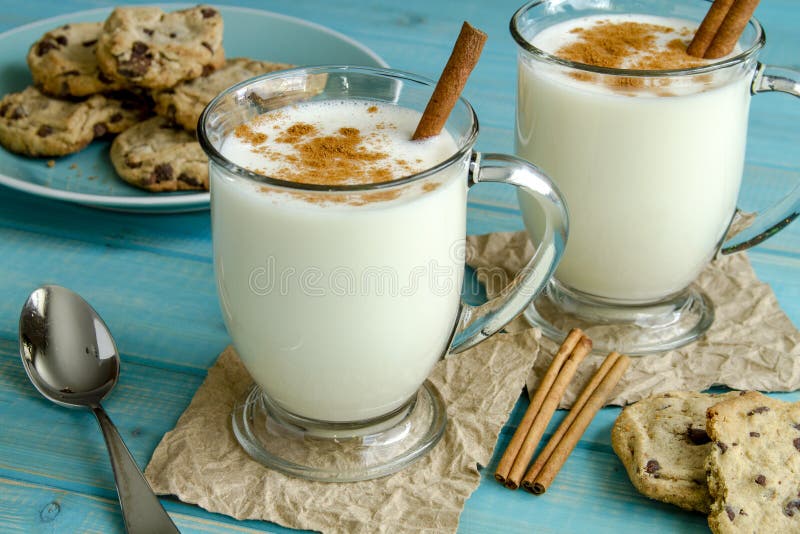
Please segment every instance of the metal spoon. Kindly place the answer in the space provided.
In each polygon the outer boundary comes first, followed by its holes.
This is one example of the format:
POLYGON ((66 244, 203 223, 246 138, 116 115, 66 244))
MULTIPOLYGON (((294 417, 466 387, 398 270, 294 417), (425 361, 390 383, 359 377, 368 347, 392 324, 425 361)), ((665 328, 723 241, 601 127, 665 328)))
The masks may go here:
POLYGON ((53 402, 66 407, 89 407, 98 421, 108 448, 125 525, 130 534, 175 533, 179 532, 153 492, 109 417, 99 403, 112 389, 117 382, 120 371, 120 358, 110 331, 95 310, 82 297, 70 290, 59 286, 49 285, 38 288, 29 296, 22 309, 19 325, 20 352, 23 364, 30 380, 42 395, 53 402))

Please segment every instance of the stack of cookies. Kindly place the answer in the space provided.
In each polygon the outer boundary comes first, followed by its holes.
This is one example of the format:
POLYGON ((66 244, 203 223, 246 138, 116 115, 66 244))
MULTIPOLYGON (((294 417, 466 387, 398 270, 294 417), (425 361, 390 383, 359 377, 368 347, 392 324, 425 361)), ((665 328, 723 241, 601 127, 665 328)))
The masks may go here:
POLYGON ((624 409, 612 429, 612 446, 624 465, 633 484, 641 493, 651 498, 708 514, 709 525, 714 533, 800 532, 800 403, 786 403, 755 392, 737 392, 713 394, 676 391, 648 397, 624 409))
POLYGON ((239 58, 226 60, 223 45, 223 21, 219 12, 212 7, 201 5, 167 14, 158 7, 117 7, 104 22, 84 22, 65 25, 47 32, 31 46, 27 58, 34 84, 20 92, 5 95, 0 102, 0 144, 8 150, 28 156, 52 158, 80 151, 95 139, 116 136, 111 146, 111 160, 119 176, 130 184, 151 191, 208 190, 207 159, 196 139, 195 131, 198 119, 205 105, 225 88, 256 75, 287 68, 291 65, 239 58))

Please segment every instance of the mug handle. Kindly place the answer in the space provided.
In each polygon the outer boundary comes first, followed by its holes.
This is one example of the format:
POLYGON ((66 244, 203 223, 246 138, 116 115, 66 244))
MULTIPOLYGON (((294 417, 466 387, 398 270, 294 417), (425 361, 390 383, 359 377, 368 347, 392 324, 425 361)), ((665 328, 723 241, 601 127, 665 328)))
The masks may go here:
MULTIPOLYGON (((800 183, 788 195, 771 207, 759 213, 748 228, 723 243, 720 252, 724 255, 747 249, 762 242, 784 228, 800 215, 800 183)), ((777 91, 800 97, 800 72, 785 68, 759 64, 750 88, 752 94, 777 91)))
POLYGON ((498 296, 479 306, 472 306, 462 302, 449 353, 459 353, 481 342, 501 329, 523 311, 542 289, 551 276, 563 253, 566 243, 568 231, 568 216, 564 199, 550 179, 537 167, 523 159, 508 155, 474 152, 469 167, 469 187, 482 182, 491 182, 509 184, 519 188, 534 198, 542 209, 545 226, 541 241, 530 261, 498 296))

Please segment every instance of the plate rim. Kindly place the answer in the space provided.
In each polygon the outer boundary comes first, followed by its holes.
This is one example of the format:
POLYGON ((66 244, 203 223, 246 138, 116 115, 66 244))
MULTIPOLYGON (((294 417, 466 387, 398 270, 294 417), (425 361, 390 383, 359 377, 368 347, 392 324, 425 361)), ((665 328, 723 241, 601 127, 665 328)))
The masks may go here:
MULTIPOLYGON (((40 197, 65 201, 97 207, 132 208, 185 208, 189 206, 204 207, 210 206, 210 192, 189 193, 173 196, 131 196, 127 195, 113 196, 90 193, 82 193, 58 189, 38 184, 0 172, 0 185, 40 197)), ((257 14, 311 28, 339 39, 359 50, 375 61, 382 68, 389 67, 388 63, 373 50, 355 39, 322 24, 282 13, 250 7, 220 4, 213 6, 221 11, 257 14)), ((37 20, 0 32, 0 42, 13 35, 43 25, 69 23, 69 18, 82 17, 111 12, 115 7, 108 6, 61 14, 37 20)), ((179 9, 195 6, 190 3, 160 3, 152 5, 166 9, 179 9)))

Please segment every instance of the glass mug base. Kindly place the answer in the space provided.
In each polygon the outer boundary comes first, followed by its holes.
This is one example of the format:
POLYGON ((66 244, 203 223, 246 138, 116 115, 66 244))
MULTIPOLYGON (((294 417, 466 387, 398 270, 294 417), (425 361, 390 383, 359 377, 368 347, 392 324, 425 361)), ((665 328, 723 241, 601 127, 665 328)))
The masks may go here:
POLYGON ((332 423, 309 420, 292 415, 271 401, 257 385, 253 385, 233 410, 232 423, 235 436, 244 449, 252 458, 268 467, 292 476, 321 482, 352 482, 382 477, 398 471, 419 459, 437 444, 443 435, 446 424, 446 412, 443 400, 433 384, 426 380, 416 394, 401 407, 382 417, 362 422, 332 423))
POLYGON ((544 292, 528 306, 524 314, 529 322, 542 330, 546 337, 561 342, 572 327, 581 328, 593 341, 593 350, 603 353, 614 351, 633 356, 662 352, 683 346, 696 340, 708 330, 714 319, 714 307, 708 296, 694 285, 677 294, 657 302, 638 305, 617 305, 567 288, 555 280, 551 280, 544 292))

